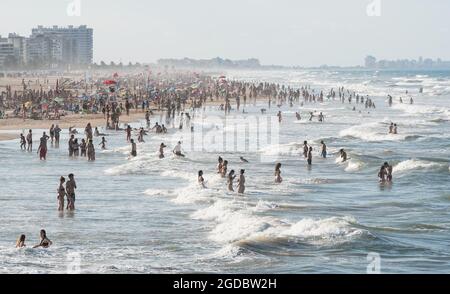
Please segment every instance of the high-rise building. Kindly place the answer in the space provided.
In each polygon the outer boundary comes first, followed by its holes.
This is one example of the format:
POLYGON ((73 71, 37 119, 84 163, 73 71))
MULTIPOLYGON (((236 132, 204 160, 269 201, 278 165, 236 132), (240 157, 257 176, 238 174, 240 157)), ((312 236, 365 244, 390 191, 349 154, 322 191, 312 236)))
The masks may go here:
POLYGON ((13 43, 10 42, 8 38, 2 38, 0 35, 0 67, 5 67, 9 66, 9 63, 13 63, 14 61, 14 47, 13 43))
POLYGON ((27 43, 27 61, 31 63, 34 61, 38 61, 42 63, 49 64, 91 64, 93 61, 93 29, 82 26, 76 27, 72 26, 66 27, 57 27, 59 26, 47 27, 39 26, 36 28, 32 29, 32 33, 28 42, 27 43))

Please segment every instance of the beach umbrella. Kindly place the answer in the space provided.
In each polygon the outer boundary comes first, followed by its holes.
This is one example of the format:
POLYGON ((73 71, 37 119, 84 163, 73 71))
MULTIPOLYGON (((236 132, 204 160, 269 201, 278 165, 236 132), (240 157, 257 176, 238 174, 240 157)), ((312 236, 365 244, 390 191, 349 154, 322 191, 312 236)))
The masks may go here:
POLYGON ((114 85, 118 83, 113 80, 106 80, 102 83, 106 85, 114 85))

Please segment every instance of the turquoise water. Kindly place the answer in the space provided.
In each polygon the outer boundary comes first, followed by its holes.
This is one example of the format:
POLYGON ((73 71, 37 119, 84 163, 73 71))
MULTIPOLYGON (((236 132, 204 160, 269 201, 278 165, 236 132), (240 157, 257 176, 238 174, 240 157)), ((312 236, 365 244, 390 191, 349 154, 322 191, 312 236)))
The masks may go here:
MULTIPOLYGON (((227 76, 238 79, 271 81, 297 87, 309 84, 317 93, 341 86, 371 97, 378 108, 369 112, 359 105, 324 99, 322 103, 267 108, 267 103, 248 101, 245 114, 233 111, 225 126, 222 113, 215 106, 197 111, 192 122, 197 136, 202 128, 206 138, 202 144, 189 132, 181 132, 170 124, 168 135, 148 134, 145 143, 138 145, 138 157, 130 160, 124 133, 108 132, 108 151, 97 150, 97 161, 90 163, 83 159, 70 159, 66 150, 67 130, 63 134, 60 149, 50 148, 47 162, 40 162, 35 153, 20 152, 18 140, 0 142, 0 223, 0 272, 41 273, 65 273, 72 262, 71 253, 80 258, 81 272, 92 273, 341 273, 366 273, 369 253, 380 254, 381 273, 447 273, 450 265, 450 175, 449 166, 450 144, 450 72, 280 71, 258 72, 230 72, 227 76), (74 173, 78 184, 76 213, 57 213, 56 192, 59 176, 74 173), (246 194, 242 196, 227 192, 225 180, 217 175, 215 169, 218 155, 229 161, 229 170, 246 168, 246 194), (258 131, 252 122, 273 119, 270 139, 257 146, 252 143, 258 131), (379 185, 377 177, 378 168, 387 160, 395 167, 393 185, 379 185), (32 249, 42 227, 55 245, 48 249, 32 249), (313 165, 309 169, 301 154, 304 139, 314 147, 313 165), (169 153, 179 139, 188 157, 184 159, 175 158, 169 153), (322 111, 325 115, 325 123, 307 121, 308 111, 322 111), (276 162, 282 162, 283 184, 274 184, 274 167, 276 162), (27 235, 28 249, 14 249, 15 239, 23 232, 27 235), (222 148, 215 142, 224 136, 233 138, 238 146, 222 148), (318 157, 320 139, 327 143, 330 155, 326 160, 318 157), (338 163, 336 151, 346 148, 350 159, 349 163, 338 163), (197 170, 204 170, 208 189, 201 189, 197 183, 197 170), (165 159, 160 160, 156 154, 161 141, 168 145, 165 159), (398 123, 399 135, 387 135, 390 121, 398 123), (411 95, 416 102, 412 105, 398 103, 400 95, 406 103, 411 95), (388 108, 386 94, 394 96, 394 105, 388 108), (279 126, 275 116, 280 109, 284 120, 279 126), (295 111, 301 111, 303 121, 296 121, 295 111), (241 164, 238 156, 244 156, 251 163, 241 164), (268 109, 264 117, 260 112, 261 108, 268 109)), ((151 123, 165 120, 155 115, 151 123)), ((144 122, 135 122, 134 127, 144 126, 144 122)))

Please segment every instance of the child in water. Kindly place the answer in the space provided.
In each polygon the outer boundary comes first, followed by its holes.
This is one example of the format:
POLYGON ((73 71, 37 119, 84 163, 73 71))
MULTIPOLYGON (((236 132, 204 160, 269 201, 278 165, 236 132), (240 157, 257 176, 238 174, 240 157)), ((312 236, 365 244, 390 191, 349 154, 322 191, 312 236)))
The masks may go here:
POLYGON ((198 173, 198 182, 202 188, 206 188, 205 183, 203 176, 203 172, 201 169, 198 173))
POLYGON ((161 143, 159 150, 159 158, 161 159, 165 157, 164 154, 164 148, 168 147, 163 143, 161 143))
POLYGON ((99 145, 103 146, 101 147, 104 151, 106 148, 106 142, 107 142, 104 136, 103 138, 102 136, 102 140, 100 144, 99 145))

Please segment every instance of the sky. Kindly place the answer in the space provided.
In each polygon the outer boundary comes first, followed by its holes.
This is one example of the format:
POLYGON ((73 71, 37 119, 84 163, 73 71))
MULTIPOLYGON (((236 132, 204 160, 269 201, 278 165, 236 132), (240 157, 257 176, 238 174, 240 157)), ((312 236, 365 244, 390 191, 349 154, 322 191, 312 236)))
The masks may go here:
POLYGON ((373 55, 380 59, 416 58, 420 56, 450 60, 450 1, 445 0, 252 0, 40 0, 0 0, 0 35, 5 36, 12 31, 29 37, 32 28, 38 25, 50 26, 57 25, 64 26, 85 24, 94 29, 94 62, 154 62, 160 58, 213 58, 218 56, 231 59, 257 58, 265 65, 277 64, 282 65, 319 66, 323 64, 345 66, 362 65, 366 55, 373 55))

